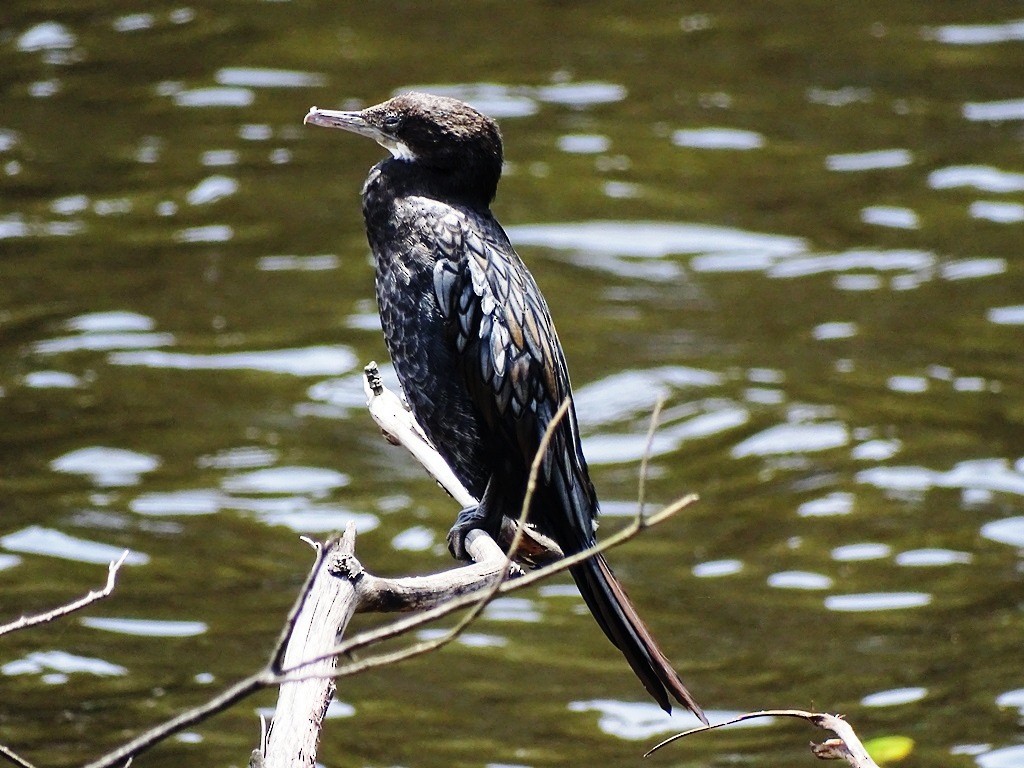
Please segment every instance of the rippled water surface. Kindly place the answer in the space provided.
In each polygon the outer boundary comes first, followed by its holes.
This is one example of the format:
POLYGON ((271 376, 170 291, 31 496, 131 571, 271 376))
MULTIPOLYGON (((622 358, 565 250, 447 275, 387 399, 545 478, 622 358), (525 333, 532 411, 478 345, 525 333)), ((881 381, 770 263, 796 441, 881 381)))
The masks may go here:
MULTIPOLYGON (((846 713, 863 737, 908 736, 916 744, 905 765, 1024 766, 1024 13, 1019 3, 585 3, 314 4, 309 2, 45 4, 6 0, 0 39, 0 624, 100 586, 107 561, 132 550, 116 595, 77 618, 0 638, 0 740, 42 765, 76 765, 157 720, 204 699, 261 664, 310 561, 299 534, 320 537, 356 521, 362 562, 379 573, 423 573, 449 566, 443 537, 457 509, 401 452, 382 441, 363 407, 361 365, 384 358, 357 193, 380 149, 356 137, 301 126, 308 106, 359 107, 411 86, 464 98, 501 120, 508 162, 495 210, 547 293, 572 370, 582 428, 609 531, 633 514, 651 409, 664 397, 662 420, 650 446, 649 502, 665 502, 692 490, 703 499, 677 519, 612 554, 616 569, 691 689, 716 720, 753 709, 802 706, 846 713)), ((343 682, 320 751, 325 765, 481 766, 634 765, 652 743, 695 722, 657 710, 592 622, 572 586, 564 580, 496 602, 460 642, 428 658, 343 682)), ((804 760, 809 731, 779 723, 686 739, 650 759, 660 764, 773 766, 804 760)), ((242 765, 257 742, 259 697, 159 748, 136 765, 242 765)))

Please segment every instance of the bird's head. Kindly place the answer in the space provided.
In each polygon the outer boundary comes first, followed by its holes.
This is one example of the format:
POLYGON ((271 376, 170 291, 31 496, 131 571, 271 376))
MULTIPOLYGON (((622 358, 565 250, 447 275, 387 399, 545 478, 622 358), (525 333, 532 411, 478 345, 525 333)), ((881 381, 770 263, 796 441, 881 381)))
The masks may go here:
POLYGON ((465 103, 455 99, 410 91, 360 111, 340 111, 311 108, 303 123, 339 128, 371 138, 390 151, 396 160, 417 165, 462 192, 482 199, 486 205, 493 199, 500 175, 503 156, 501 135, 496 122, 465 103))

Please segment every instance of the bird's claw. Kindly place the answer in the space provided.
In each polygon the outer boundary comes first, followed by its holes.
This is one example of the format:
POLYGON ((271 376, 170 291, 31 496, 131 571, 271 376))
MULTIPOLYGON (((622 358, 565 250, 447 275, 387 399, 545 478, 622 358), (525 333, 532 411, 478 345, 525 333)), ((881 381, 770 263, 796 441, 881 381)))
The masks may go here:
POLYGON ((447 534, 448 548, 454 558, 467 561, 472 559, 466 550, 466 538, 471 530, 478 529, 487 530, 486 515, 480 511, 479 506, 473 506, 462 509, 459 513, 454 524, 447 534))

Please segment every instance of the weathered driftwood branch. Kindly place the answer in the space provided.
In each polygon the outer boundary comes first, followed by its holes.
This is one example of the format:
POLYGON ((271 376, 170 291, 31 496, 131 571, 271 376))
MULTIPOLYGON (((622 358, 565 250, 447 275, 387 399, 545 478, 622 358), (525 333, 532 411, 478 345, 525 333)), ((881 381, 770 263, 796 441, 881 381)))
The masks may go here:
POLYGON ((461 597, 476 601, 472 608, 454 628, 433 640, 422 641, 407 648, 348 665, 349 673, 374 666, 380 666, 425 653, 451 641, 480 614, 511 572, 521 573, 511 559, 522 543, 526 516, 535 490, 538 472, 555 427, 569 409, 568 399, 559 408, 543 436, 531 466, 523 505, 507 552, 502 552, 483 530, 469 531, 464 546, 476 565, 453 569, 430 577, 386 579, 369 576, 354 557, 355 528, 350 524, 343 541, 326 570, 352 585, 340 595, 330 587, 328 600, 341 600, 345 607, 336 609, 336 619, 314 619, 323 569, 313 577, 309 595, 293 623, 293 628, 283 660, 285 671, 275 664, 275 672, 283 673, 287 682, 282 685, 275 717, 264 754, 254 750, 250 763, 251 768, 285 768, 314 765, 321 724, 335 689, 331 675, 340 652, 336 649, 322 654, 344 631, 351 616, 360 607, 379 610, 441 608, 461 597), (305 660, 289 668, 289 659, 305 660), (279 738, 275 735, 282 729, 286 733, 279 738))
POLYGON ((355 528, 351 524, 340 539, 334 539, 322 547, 317 543, 318 557, 301 606, 289 623, 292 627, 283 654, 278 654, 273 663, 273 671, 288 681, 281 684, 273 721, 264 743, 251 757, 250 766, 268 768, 289 768, 314 765, 322 722, 334 693, 337 656, 330 652, 356 611, 407 611, 430 607, 494 583, 498 575, 509 569, 507 557, 484 532, 472 531, 466 541, 467 550, 476 563, 430 576, 393 579, 378 577, 366 572, 355 556, 355 528), (287 674, 287 670, 302 669, 300 676, 287 674))
POLYGON ((854 768, 879 768, 870 756, 852 727, 842 716, 824 713, 813 713, 801 710, 765 710, 745 714, 720 723, 695 728, 672 736, 659 743, 643 756, 647 757, 672 742, 691 735, 720 728, 747 720, 766 717, 784 717, 804 719, 818 727, 833 732, 838 738, 819 743, 812 742, 810 746, 812 753, 820 759, 844 759, 854 768))

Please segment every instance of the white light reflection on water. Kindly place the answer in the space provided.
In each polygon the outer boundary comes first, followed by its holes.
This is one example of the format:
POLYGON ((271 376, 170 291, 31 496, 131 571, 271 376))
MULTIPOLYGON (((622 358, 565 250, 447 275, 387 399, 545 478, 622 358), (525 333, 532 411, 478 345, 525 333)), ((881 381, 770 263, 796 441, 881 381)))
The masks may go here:
POLYGON ((435 535, 432 530, 424 526, 413 526, 402 531, 395 535, 391 541, 392 548, 398 551, 410 551, 417 552, 426 551, 432 548, 435 542, 435 535))
POLYGON ((1000 100, 1002 101, 965 103, 962 110, 964 118, 971 121, 988 122, 996 122, 1024 120, 1024 99, 1000 100))
POLYGON ((825 600, 826 609, 838 612, 867 612, 889 610, 898 610, 925 606, 931 603, 932 597, 929 593, 911 592, 879 592, 875 593, 866 593, 828 596, 825 600))
POLYGON ((30 388, 43 389, 73 389, 83 385, 82 379, 68 372, 49 370, 28 372, 22 379, 23 385, 30 388))
MULTIPOLYGON (((74 537, 57 530, 40 526, 30 526, 0 538, 0 545, 9 551, 24 554, 44 555, 77 562, 95 564, 107 564, 120 558, 124 552, 124 548, 84 539, 74 537)), ((141 552, 131 551, 125 559, 125 563, 131 565, 143 565, 149 562, 149 557, 141 552)))
POLYGON ((255 101, 255 94, 250 88, 234 87, 208 87, 178 91, 172 94, 175 104, 180 107, 193 108, 222 107, 248 107, 255 101))
POLYGON ((189 370, 251 370, 300 376, 314 376, 337 375, 349 371, 356 365, 357 357, 348 347, 339 346, 321 346, 298 349, 252 351, 214 354, 176 353, 153 350, 113 353, 107 358, 110 363, 116 365, 189 370))
POLYGON ((726 405, 677 423, 660 427, 655 433, 652 439, 648 439, 646 432, 626 434, 613 433, 590 435, 583 439, 584 450, 590 465, 602 465, 640 461, 645 455, 656 457, 677 451, 684 442, 726 432, 746 424, 750 418, 750 412, 743 407, 726 405))
POLYGON ((877 439, 873 440, 869 440, 854 447, 851 451, 851 457, 860 461, 884 461, 889 459, 896 455, 902 449, 902 445, 901 441, 894 439, 890 440, 877 439))
POLYGON ((213 224, 182 229, 174 233, 174 238, 177 242, 186 243, 228 242, 234 238, 234 230, 232 226, 221 224, 213 224))
POLYGON ((531 623, 541 622, 542 615, 535 602, 527 598, 502 597, 491 601, 484 610, 483 618, 494 621, 505 622, 509 621, 531 623))
POLYGON ((137 514, 148 516, 194 516, 215 514, 223 508, 225 500, 224 495, 213 489, 190 489, 172 492, 158 492, 143 494, 132 500, 129 505, 130 510, 137 514))
POLYGON ((1024 40, 1024 20, 1015 20, 1007 22, 987 24, 947 25, 931 29, 922 30, 922 36, 926 39, 932 39, 944 44, 957 45, 983 45, 1024 40))
POLYGON ((921 549, 904 551, 896 555, 894 559, 897 565, 908 567, 937 567, 958 564, 968 564, 973 561, 973 557, 970 553, 938 548, 921 549))
POLYGON ((140 480, 141 475, 156 470, 161 463, 158 457, 124 449, 99 446, 94 446, 71 451, 51 461, 50 468, 56 472, 89 476, 96 485, 107 487, 124 486, 137 484, 140 480))
POLYGON ((853 172, 897 168, 909 165, 913 159, 912 153, 905 149, 889 149, 855 153, 827 155, 825 163, 827 170, 841 172, 853 172))
POLYGON ((559 137, 556 142, 558 149, 564 152, 574 154, 596 154, 607 152, 611 146, 611 140, 606 136, 595 134, 568 134, 559 137))
POLYGON ((883 559, 891 555, 891 547, 883 543, 873 542, 862 542, 835 547, 831 552, 831 557, 835 560, 841 562, 850 562, 883 559))
POLYGON ((988 311, 987 318, 990 322, 1001 325, 1024 325, 1024 305, 1009 306, 993 308, 988 311))
POLYGON ((242 474, 231 475, 222 479, 222 487, 230 493, 297 494, 309 494, 315 496, 322 496, 349 484, 350 478, 346 475, 331 469, 297 466, 286 466, 261 469, 242 474))
POLYGON ((1017 708, 1020 714, 1024 717, 1024 688, 1011 690, 1001 694, 996 698, 996 706, 1003 707, 1017 708))
POLYGON ((743 565, 742 561, 735 559, 721 559, 723 560, 709 561, 693 566, 692 572, 695 577, 702 578, 715 578, 732 575, 739 573, 743 570, 743 565))
POLYGON ((849 431, 845 424, 834 422, 826 423, 782 424, 771 427, 746 439, 733 447, 730 453, 733 458, 738 458, 824 451, 847 445, 850 438, 849 431))
POLYGON ((942 278, 952 281, 957 280, 983 278, 1003 274, 1007 269, 1007 261, 1002 258, 973 258, 951 261, 943 264, 940 271, 942 278))
POLYGON ((999 201, 974 201, 969 208, 969 213, 972 218, 1005 224, 1016 223, 1024 221, 1024 204, 999 201))
MULTIPOLYGON (((456 638, 455 642, 470 648, 498 648, 506 646, 508 642, 507 638, 496 635, 477 632, 463 632, 456 638)), ((440 628, 436 629, 425 629, 416 633, 417 639, 421 641, 432 641, 446 636, 450 630, 440 628)))
POLYGON ((316 504, 308 496, 295 496, 278 496, 259 498, 255 497, 225 496, 223 509, 249 513, 265 525, 286 527, 299 533, 316 534, 344 530, 351 521, 361 533, 375 529, 381 522, 375 514, 357 512, 336 504, 316 504))
POLYGON ((83 617, 79 622, 86 627, 119 634, 140 637, 190 637, 204 634, 208 629, 207 623, 199 621, 179 621, 144 619, 116 617, 83 617))
POLYGON ((186 201, 193 206, 207 205, 233 195, 238 191, 239 185, 236 179, 222 175, 212 175, 201 181, 186 194, 186 201))
POLYGON ((889 250, 856 249, 835 254, 813 255, 790 259, 777 263, 767 271, 770 278, 793 278, 832 272, 850 272, 856 270, 919 272, 932 269, 936 263, 936 257, 932 252, 917 250, 889 250))
POLYGON ((828 589, 833 586, 833 580, 826 575, 812 572, 798 571, 785 571, 772 574, 767 578, 767 584, 771 587, 776 588, 814 591, 828 589))
POLYGON ((32 352, 42 355, 52 355, 80 351, 102 351, 147 348, 174 345, 175 337, 168 333, 90 333, 55 338, 36 342, 31 347, 32 352))
POLYGON ((928 185, 934 189, 946 189, 960 187, 971 187, 985 192, 1004 193, 1024 191, 1024 173, 1004 171, 991 166, 975 165, 965 165, 961 166, 951 166, 934 171, 928 175, 928 185))
MULTIPOLYGON (((50 671, 63 675, 78 673, 100 676, 124 676, 128 671, 125 667, 100 659, 81 656, 55 650, 56 651, 33 652, 21 659, 9 662, 0 667, 0 673, 9 676, 32 674, 41 674, 50 671)), ((64 680, 53 680, 50 682, 64 682, 64 680)))
POLYGON ((981 527, 981 535, 990 540, 1024 549, 1024 516, 1020 517, 1012 517, 994 521, 987 523, 981 527))
POLYGON ((51 50, 63 50, 72 48, 77 42, 75 35, 65 26, 57 22, 47 21, 35 25, 27 30, 18 37, 16 44, 19 51, 26 52, 33 52, 51 50))
POLYGON ((875 467, 858 472, 855 477, 857 482, 874 486, 886 490, 901 492, 924 492, 933 488, 978 489, 1024 495, 1024 474, 1018 469, 1012 468, 1004 458, 968 460, 957 464, 950 470, 942 472, 918 466, 875 467))
POLYGON ((823 497, 802 503, 797 510, 797 515, 801 517, 825 517, 849 515, 854 509, 854 497, 852 493, 835 491, 823 497))
POLYGON ((613 83, 597 81, 558 83, 537 88, 534 93, 539 101, 577 108, 582 108, 600 104, 614 103, 625 99, 627 95, 627 90, 624 86, 613 83))
POLYGON ((234 469, 250 469, 273 465, 279 457, 278 451, 260 446, 241 446, 220 451, 214 454, 199 457, 196 461, 196 465, 201 468, 234 469))
POLYGON ((1020 768, 1024 763, 1024 745, 1016 745, 997 749, 978 755, 976 762, 979 768, 1020 768))
POLYGON ((664 366, 659 368, 623 371, 579 388, 573 397, 581 426, 587 429, 649 413, 660 398, 668 396, 674 388, 702 388, 718 386, 723 382, 722 376, 712 371, 682 366, 664 366))
POLYGON ((919 701, 927 696, 927 688, 921 687, 909 687, 875 692, 863 697, 860 702, 863 706, 876 707, 896 706, 919 701))
MULTIPOLYGON (((630 702, 611 699, 572 701, 568 706, 570 712, 595 712, 599 714, 598 726, 602 732, 625 740, 636 741, 647 739, 657 735, 677 732, 702 725, 694 714, 680 709, 670 717, 654 703, 642 702, 630 702)), ((726 721, 744 714, 738 711, 718 710, 705 710, 712 724, 726 721)), ((728 727, 733 728, 755 728, 770 725, 774 719, 767 717, 742 722, 728 727)))
POLYGON ((333 254, 320 254, 308 256, 286 255, 262 256, 257 263, 257 269, 261 271, 323 271, 336 269, 340 264, 339 258, 333 254))
POLYGON ((720 252, 739 252, 766 253, 775 256, 786 256, 807 251, 806 241, 800 238, 748 232, 741 230, 710 225, 653 221, 618 221, 610 220, 554 224, 516 226, 508 229, 509 236, 517 244, 538 246, 564 250, 575 250, 603 254, 615 254, 640 258, 657 258, 675 254, 700 254, 720 252))
POLYGON ((226 86, 235 86, 253 88, 310 88, 321 87, 327 84, 327 79, 323 74, 291 70, 253 67, 226 67, 217 71, 214 78, 219 85, 226 86))
POLYGON ((708 127, 706 128, 677 130, 672 135, 672 143, 677 146, 691 148, 717 150, 751 150, 763 147, 766 142, 764 136, 752 131, 723 127, 708 127))
POLYGON ((893 228, 906 229, 917 229, 920 225, 920 221, 916 212, 907 208, 892 206, 870 206, 862 209, 860 213, 861 221, 868 224, 893 228))

